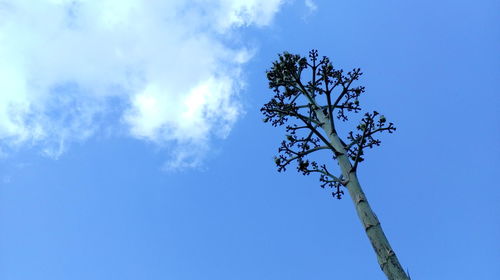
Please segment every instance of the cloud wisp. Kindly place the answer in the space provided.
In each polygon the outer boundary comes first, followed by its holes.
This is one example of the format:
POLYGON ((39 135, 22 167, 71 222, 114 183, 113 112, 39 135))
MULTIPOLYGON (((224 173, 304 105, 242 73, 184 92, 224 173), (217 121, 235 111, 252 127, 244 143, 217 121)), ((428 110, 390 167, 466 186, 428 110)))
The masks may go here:
POLYGON ((40 147, 45 154, 56 157, 65 151, 68 143, 85 140, 108 127, 124 127, 130 136, 168 146, 173 157, 169 166, 173 168, 198 164, 213 137, 225 138, 242 112, 237 93, 243 88, 241 69, 254 53, 243 45, 229 45, 223 41, 238 29, 248 26, 264 26, 269 25, 283 0, 212 1, 204 0, 191 1, 89 0, 0 0, 0 150, 21 148, 27 146, 40 147))
POLYGON ((304 4, 307 9, 307 11, 303 17, 302 19, 305 20, 307 20, 307 18, 313 15, 317 11, 318 7, 314 1, 312 0, 304 0, 304 4))

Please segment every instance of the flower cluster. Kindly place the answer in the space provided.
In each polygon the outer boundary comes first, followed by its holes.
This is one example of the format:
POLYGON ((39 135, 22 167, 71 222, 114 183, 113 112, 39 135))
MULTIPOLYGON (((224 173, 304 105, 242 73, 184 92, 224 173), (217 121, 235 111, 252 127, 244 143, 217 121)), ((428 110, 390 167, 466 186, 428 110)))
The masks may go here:
MULTIPOLYGON (((279 55, 279 59, 273 63, 271 69, 266 72, 270 87, 274 93, 273 98, 260 109, 264 116, 263 122, 269 122, 274 126, 281 126, 286 124, 286 138, 281 143, 275 161, 279 171, 285 171, 289 164, 296 161, 297 171, 305 175, 318 172, 320 176, 321 188, 328 186, 335 189, 333 196, 340 199, 343 194, 341 188, 345 183, 340 176, 335 176, 327 169, 326 165, 310 159, 310 155, 320 150, 330 150, 333 158, 340 154, 339 149, 335 149, 330 140, 330 135, 325 132, 325 128, 328 124, 330 132, 338 136, 335 125, 336 120, 347 121, 349 113, 358 113, 361 109, 359 99, 366 89, 361 86, 354 86, 354 82, 363 74, 359 68, 353 70, 346 73, 340 69, 335 69, 329 58, 325 57, 319 58, 317 50, 313 50, 309 52, 309 59, 285 52, 279 55), (306 82, 302 82, 302 75, 306 72, 310 72, 311 78, 306 82)), ((356 169, 359 162, 363 161, 364 149, 380 145, 380 140, 374 137, 376 133, 387 131, 391 134, 395 129, 393 123, 387 123, 385 117, 375 111, 371 113, 366 113, 357 128, 357 134, 351 131, 347 138, 349 145, 341 139, 343 149, 352 161, 353 168, 356 169)))
POLYGON ((346 149, 350 158, 354 163, 354 168, 356 168, 358 163, 364 160, 364 154, 363 150, 366 148, 372 148, 375 146, 380 146, 381 142, 379 139, 374 137, 377 133, 385 131, 392 133, 397 129, 392 122, 387 122, 387 121, 384 115, 380 115, 376 110, 371 113, 365 113, 365 114, 360 124, 356 127, 357 133, 350 131, 347 137, 350 141, 350 145, 347 145, 346 149))

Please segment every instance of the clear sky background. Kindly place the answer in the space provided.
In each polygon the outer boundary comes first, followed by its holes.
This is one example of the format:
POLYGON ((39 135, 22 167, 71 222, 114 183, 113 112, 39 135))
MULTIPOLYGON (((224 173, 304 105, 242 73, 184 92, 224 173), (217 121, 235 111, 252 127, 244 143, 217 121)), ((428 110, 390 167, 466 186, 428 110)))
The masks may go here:
POLYGON ((362 67, 364 74, 359 84, 368 89, 360 104, 366 109, 380 111, 399 128, 395 134, 382 136, 382 146, 368 152, 359 172, 360 181, 398 257, 413 279, 498 279, 500 272, 500 186, 496 177, 500 172, 500 101, 498 87, 500 72, 500 5, 498 1, 258 1, 121 1, 7 0, 0 3, 0 280, 153 279, 191 280, 206 279, 385 279, 349 198, 334 200, 329 191, 320 188, 317 176, 304 177, 291 169, 285 173, 277 173, 272 159, 285 132, 262 122, 259 108, 272 97, 264 73, 282 50, 305 55, 313 48, 330 57, 338 68, 362 67))

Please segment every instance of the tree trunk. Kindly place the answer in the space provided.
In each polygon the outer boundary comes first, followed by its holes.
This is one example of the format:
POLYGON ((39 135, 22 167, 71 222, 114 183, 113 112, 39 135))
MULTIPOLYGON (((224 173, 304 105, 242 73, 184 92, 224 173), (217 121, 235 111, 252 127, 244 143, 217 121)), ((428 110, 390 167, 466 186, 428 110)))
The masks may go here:
MULTIPOLYGON (((395 253, 392 249, 384 233, 378 218, 372 210, 360 185, 355 171, 349 173, 347 188, 355 207, 358 216, 362 223, 366 233, 377 256, 377 259, 380 267, 389 280, 409 280, 410 278, 406 274, 401 266, 395 253)), ((346 158, 341 161, 346 161, 350 164, 350 163, 346 156, 342 156, 346 158)), ((341 166, 347 164, 340 164, 341 166)))
POLYGON ((362 189, 359 183, 356 172, 353 168, 342 143, 339 137, 333 130, 328 119, 320 110, 316 110, 316 113, 322 123, 322 127, 328 136, 330 143, 340 154, 337 158, 344 180, 347 180, 347 188, 355 207, 358 216, 362 223, 366 233, 377 256, 380 267, 389 280, 410 280, 409 276, 407 276, 399 262, 395 253, 392 249, 384 233, 378 218, 372 210, 362 189))

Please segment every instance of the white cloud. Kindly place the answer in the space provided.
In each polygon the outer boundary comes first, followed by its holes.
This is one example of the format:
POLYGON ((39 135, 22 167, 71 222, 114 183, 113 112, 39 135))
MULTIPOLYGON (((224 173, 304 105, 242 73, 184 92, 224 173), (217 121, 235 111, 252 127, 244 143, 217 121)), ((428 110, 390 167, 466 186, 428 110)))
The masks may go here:
POLYGON ((175 146, 173 162, 180 166, 188 166, 199 161, 212 136, 225 138, 242 112, 237 93, 242 89, 241 66, 252 57, 252 51, 241 45, 237 48, 226 45, 220 38, 231 35, 239 28, 253 25, 261 27, 270 24, 283 0, 203 0, 189 1, 171 0, 167 1, 151 0, 0 0, 0 142, 4 148, 9 147, 40 146, 45 154, 56 157, 65 151, 67 143, 86 140, 105 126, 126 125, 131 136, 164 145, 175 146))
POLYGON ((234 26, 246 26, 254 24, 258 26, 264 26, 269 24, 276 12, 277 12, 282 1, 242 0, 221 0, 217 17, 218 20, 217 25, 221 29, 226 30, 234 26))
POLYGON ((318 8, 316 4, 313 0, 305 0, 304 3, 308 11, 304 17, 304 19, 316 12, 317 8, 318 8))

